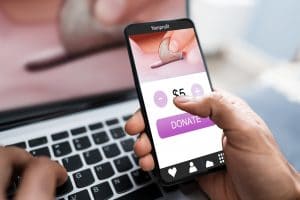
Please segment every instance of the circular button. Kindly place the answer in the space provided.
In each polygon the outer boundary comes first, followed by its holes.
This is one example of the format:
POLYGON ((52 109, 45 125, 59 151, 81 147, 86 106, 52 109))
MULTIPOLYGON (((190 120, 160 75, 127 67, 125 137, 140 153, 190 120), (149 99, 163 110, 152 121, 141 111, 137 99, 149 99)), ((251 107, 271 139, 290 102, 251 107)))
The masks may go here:
POLYGON ((202 96, 204 93, 202 86, 199 84, 193 84, 191 88, 192 95, 197 97, 198 96, 202 96))
POLYGON ((154 95, 154 101, 157 106, 163 108, 161 107, 165 107, 167 104, 168 99, 167 101, 167 95, 162 91, 156 91, 154 95))

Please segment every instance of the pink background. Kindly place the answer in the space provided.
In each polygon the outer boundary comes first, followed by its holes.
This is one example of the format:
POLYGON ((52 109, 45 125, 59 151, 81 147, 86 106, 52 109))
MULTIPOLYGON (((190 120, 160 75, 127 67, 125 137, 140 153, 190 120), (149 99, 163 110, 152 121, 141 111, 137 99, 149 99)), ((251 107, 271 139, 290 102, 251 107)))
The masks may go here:
POLYGON ((53 24, 25 25, 21 26, 15 25, 3 17, 0 12, 0 74, 0 110, 40 103, 106 92, 122 88, 134 87, 126 48, 119 48, 93 55, 56 67, 52 69, 38 72, 30 72, 24 69, 27 63, 45 56, 43 55, 52 55, 64 53, 64 50, 60 43, 57 27, 53 24), (115 62, 117 57, 120 62, 115 62))
MULTIPOLYGON (((107 92, 120 89, 133 88, 132 74, 127 52, 126 47, 115 48, 75 60, 47 70, 36 72, 31 72, 25 69, 26 64, 33 61, 65 54, 65 49, 60 39, 59 20, 55 15, 59 15, 59 7, 64 1, 57 0, 56 8, 46 7, 44 12, 38 7, 28 5, 24 2, 25 7, 17 12, 19 18, 23 16, 25 20, 21 23, 9 18, 4 8, 0 6, 0 111, 15 108, 36 104, 74 98, 107 92), (29 22, 34 14, 49 13, 55 17, 49 21, 36 18, 33 23, 29 22), (31 9, 38 9, 35 13, 31 9)), ((185 15, 184 7, 185 1, 176 0, 176 8, 172 8, 169 12, 164 10, 160 15, 155 15, 155 17, 163 19, 174 17, 181 17, 185 15)), ((21 5, 16 3, 18 8, 21 5)))

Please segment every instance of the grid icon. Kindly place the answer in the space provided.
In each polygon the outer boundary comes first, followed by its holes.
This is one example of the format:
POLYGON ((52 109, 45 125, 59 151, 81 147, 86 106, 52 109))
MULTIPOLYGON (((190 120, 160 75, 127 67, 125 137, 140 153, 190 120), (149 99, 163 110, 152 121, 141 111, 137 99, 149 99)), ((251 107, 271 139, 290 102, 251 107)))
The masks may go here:
POLYGON ((224 157, 224 153, 222 152, 223 153, 218 153, 218 157, 219 161, 220 164, 224 164, 225 162, 224 157))

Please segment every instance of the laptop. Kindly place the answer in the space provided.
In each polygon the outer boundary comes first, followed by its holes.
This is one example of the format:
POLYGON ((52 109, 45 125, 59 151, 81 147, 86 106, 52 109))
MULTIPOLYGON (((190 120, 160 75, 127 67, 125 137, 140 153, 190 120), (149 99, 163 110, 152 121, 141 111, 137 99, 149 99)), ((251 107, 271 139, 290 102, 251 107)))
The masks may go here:
MULTIPOLYGON (((7 47, 0 50, 1 55, 7 55, 1 59, 0 88, 1 93, 0 108, 0 145, 9 146, 15 146, 23 149, 35 156, 46 156, 64 166, 68 172, 68 181, 56 191, 56 199, 63 200, 139 199, 201 199, 201 195, 186 186, 163 187, 158 182, 154 174, 142 171, 138 165, 138 160, 133 151, 133 145, 136 138, 125 133, 124 124, 139 107, 135 92, 125 46, 119 46, 99 51, 81 52, 73 56, 65 56, 57 31, 55 22, 51 21, 42 23, 37 22, 21 25, 10 19, 4 12, 0 12, 0 24, 3 28, 0 33, 0 43, 7 47)), ((13 196, 20 181, 19 176, 8 189, 7 194, 10 200, 13 196)))

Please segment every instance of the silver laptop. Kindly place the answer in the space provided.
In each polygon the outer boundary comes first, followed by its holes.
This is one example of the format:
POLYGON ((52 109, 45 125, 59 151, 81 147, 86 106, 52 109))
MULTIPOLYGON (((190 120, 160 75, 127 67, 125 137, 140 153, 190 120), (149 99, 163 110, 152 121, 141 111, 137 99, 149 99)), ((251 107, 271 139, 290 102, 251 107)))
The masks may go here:
MULTIPOLYGON (((0 24, 3 28, 4 34, 0 31, 0 38, 2 45, 9 47, 0 49, 1 55, 7 55, 1 58, 0 87, 0 145, 8 146, 13 145, 24 149, 34 156, 46 156, 59 163, 67 169, 69 177, 68 181, 61 187, 57 189, 56 198, 60 200, 119 199, 192 199, 196 197, 201 199, 198 193, 192 192, 189 186, 184 186, 184 191, 178 186, 166 188, 159 185, 153 173, 143 172, 138 165, 138 160, 133 151, 133 145, 136 138, 127 135, 124 130, 124 125, 126 121, 139 107, 136 97, 125 46, 120 46, 100 51, 80 52, 74 56, 66 56, 64 51, 59 47, 54 23, 32 24, 25 26, 15 24, 0 13, 0 24), (10 51, 19 47, 23 48, 22 51, 10 51), (10 38, 1 37, 7 35, 11 31, 10 38)), ((8 198, 12 198, 19 184, 19 178, 17 178, 8 190, 8 198)))

